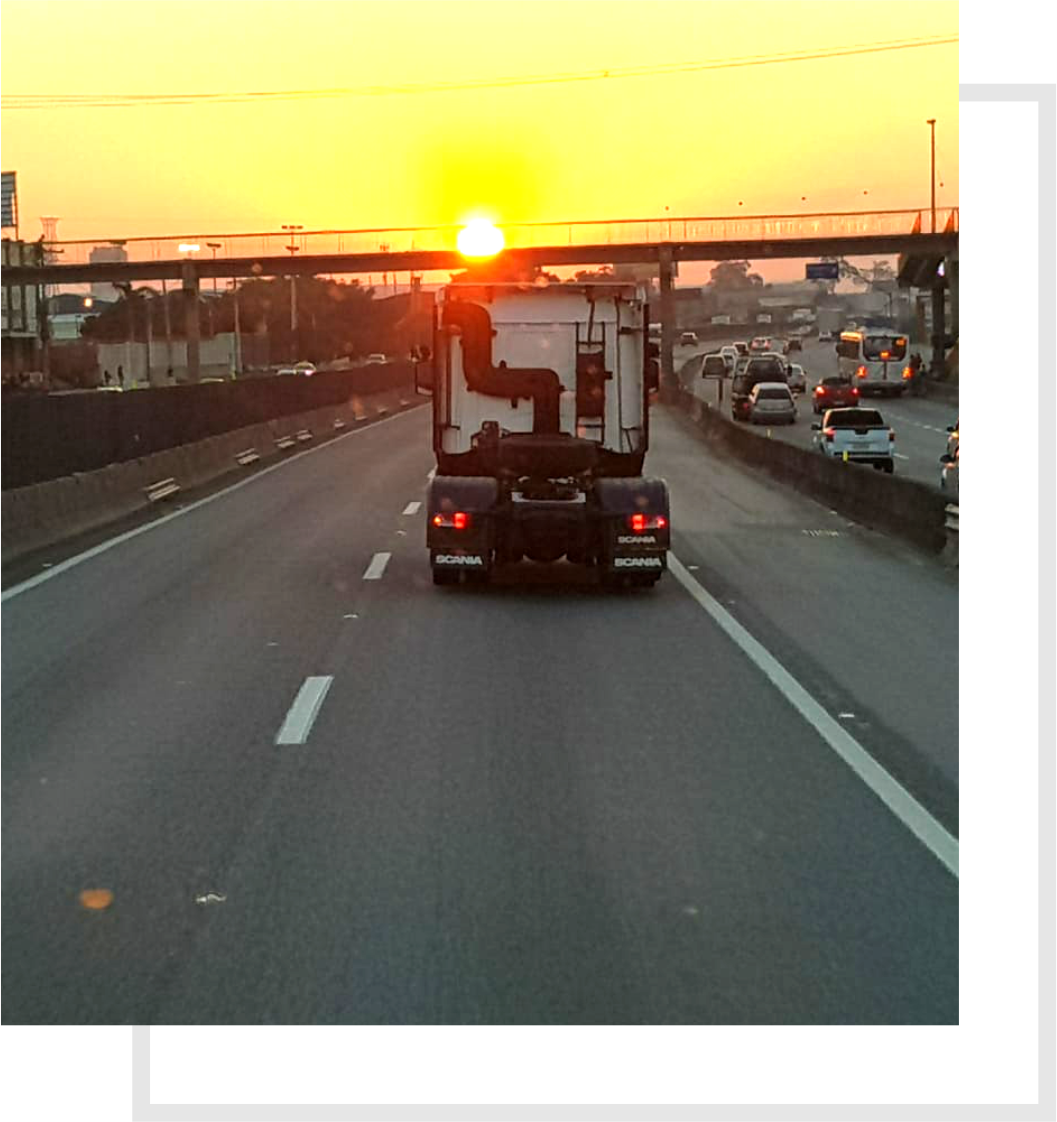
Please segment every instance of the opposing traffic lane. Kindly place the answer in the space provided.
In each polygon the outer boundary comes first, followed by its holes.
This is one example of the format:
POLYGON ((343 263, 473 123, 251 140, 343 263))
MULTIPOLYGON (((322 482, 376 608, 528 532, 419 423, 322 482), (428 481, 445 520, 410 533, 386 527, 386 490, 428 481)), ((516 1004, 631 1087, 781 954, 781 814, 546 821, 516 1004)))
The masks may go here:
MULTIPOLYGON (((427 420, 420 412, 356 434, 56 577, 4 605, 4 722, 10 754, 5 787, 5 1020, 24 1021, 325 1023, 952 1022, 957 1019, 957 881, 859 780, 674 581, 643 595, 605 596, 577 573, 555 568, 479 591, 433 589, 421 542, 425 477, 429 465, 427 420), (303 743, 276 745, 276 736, 308 677, 331 679, 303 743), (81 911, 76 892, 95 885, 116 892, 104 913, 81 911), (380 554, 390 554, 377 580, 362 579, 380 554)), ((654 472, 668 474, 679 518, 700 505, 693 534, 708 524, 713 495, 697 495, 695 480, 716 474, 691 436, 657 416, 654 472)), ((755 527, 726 524, 723 549, 757 555, 755 527)), ((690 537, 676 543, 691 565, 716 550, 690 537)), ((894 578, 906 561, 879 550, 877 573, 894 578)), ((793 517, 777 492, 760 516, 793 517)), ((836 575, 844 560, 818 556, 822 576, 836 575)), ((796 624, 778 612, 768 642, 796 624)), ((869 677, 847 695, 869 702, 869 677)), ((911 641, 928 625, 906 621, 911 641)))
MULTIPOLYGON (((876 408, 895 431, 896 473, 939 489, 941 474, 939 459, 946 451, 947 426, 957 421, 957 406, 928 399, 865 397, 861 403, 866 407, 876 408)), ((815 450, 811 424, 821 420, 812 410, 812 389, 823 377, 836 375, 837 360, 831 344, 805 343, 803 350, 787 356, 787 361, 799 363, 805 370, 807 385, 805 392, 797 396, 798 416, 795 424, 770 427, 769 436, 809 450, 815 450)), ((730 379, 724 380, 721 392, 718 380, 698 378, 685 386, 694 394, 729 415, 730 379)))

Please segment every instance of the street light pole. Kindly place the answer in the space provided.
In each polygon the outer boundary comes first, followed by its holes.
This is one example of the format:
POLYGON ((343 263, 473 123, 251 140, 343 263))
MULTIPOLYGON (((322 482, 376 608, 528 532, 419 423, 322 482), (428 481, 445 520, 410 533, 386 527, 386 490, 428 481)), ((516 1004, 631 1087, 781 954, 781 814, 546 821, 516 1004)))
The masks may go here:
POLYGON ((931 140, 930 144, 931 150, 931 233, 936 234, 936 183, 935 160, 935 131, 936 119, 927 119, 926 123, 930 126, 931 140))
POLYGON ((233 292, 234 314, 234 375, 238 378, 241 374, 241 342, 240 317, 238 295, 238 279, 232 279, 231 284, 233 292))
MULTIPOLYGON (((291 332, 292 362, 296 362, 298 358, 297 349, 297 298, 296 275, 292 273, 290 278, 291 282, 291 300, 290 305, 291 311, 290 328, 291 332)), ((290 234, 290 243, 285 247, 293 257, 300 248, 294 240, 296 232, 303 229, 303 225, 283 224, 282 229, 290 234)))
POLYGON ((170 310, 167 289, 166 279, 162 278, 161 282, 166 342, 166 360, 167 364, 166 379, 168 380, 173 371, 172 339, 170 310))
POLYGON ((148 386, 152 385, 151 369, 153 334, 152 313, 153 295, 152 291, 146 291, 144 298, 144 304, 146 311, 146 381, 148 386))

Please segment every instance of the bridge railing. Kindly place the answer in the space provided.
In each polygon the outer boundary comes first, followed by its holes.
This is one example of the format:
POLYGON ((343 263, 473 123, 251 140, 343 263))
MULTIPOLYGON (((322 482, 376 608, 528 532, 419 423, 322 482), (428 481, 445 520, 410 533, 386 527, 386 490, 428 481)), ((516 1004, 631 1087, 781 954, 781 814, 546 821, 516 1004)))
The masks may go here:
MULTIPOLYGON (((502 224, 507 248, 673 242, 717 242, 904 234, 931 230, 931 210, 925 209, 814 214, 634 219, 502 224)), ((345 253, 396 253, 417 250, 455 250, 460 225, 442 225, 427 227, 413 227, 264 232, 240 234, 197 234, 119 239, 87 239, 46 243, 46 251, 51 264, 86 264, 100 247, 96 260, 121 260, 117 252, 107 258, 106 250, 123 250, 129 261, 176 260, 183 256, 206 260, 227 257, 265 257, 345 253)), ((936 208, 936 231, 958 230, 958 208, 936 208)))

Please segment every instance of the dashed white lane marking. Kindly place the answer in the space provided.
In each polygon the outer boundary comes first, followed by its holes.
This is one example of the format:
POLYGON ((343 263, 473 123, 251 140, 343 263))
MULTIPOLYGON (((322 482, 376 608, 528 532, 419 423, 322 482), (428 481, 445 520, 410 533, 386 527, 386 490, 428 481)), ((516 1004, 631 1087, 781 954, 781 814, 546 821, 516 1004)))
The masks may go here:
POLYGON ((436 467, 430 469, 430 470, 427 474, 427 480, 431 481, 435 478, 436 472, 436 467))
POLYGON ((907 460, 910 458, 907 456, 893 451, 893 455, 896 459, 907 460))
POLYGON ((328 691, 333 680, 333 676, 309 676, 304 682, 288 712, 275 740, 276 745, 305 744, 328 691))
POLYGON ((722 607, 688 571, 674 554, 668 553, 669 570, 695 600, 754 663, 800 714, 889 809, 957 879, 959 842, 900 784, 883 769, 869 754, 792 676, 757 640, 722 607))
POLYGON ((417 514, 422 504, 420 501, 414 501, 408 503, 403 512, 404 515, 412 515, 417 514))
POLYGON ((380 580, 391 557, 391 552, 380 552, 375 554, 363 575, 363 580, 380 580))

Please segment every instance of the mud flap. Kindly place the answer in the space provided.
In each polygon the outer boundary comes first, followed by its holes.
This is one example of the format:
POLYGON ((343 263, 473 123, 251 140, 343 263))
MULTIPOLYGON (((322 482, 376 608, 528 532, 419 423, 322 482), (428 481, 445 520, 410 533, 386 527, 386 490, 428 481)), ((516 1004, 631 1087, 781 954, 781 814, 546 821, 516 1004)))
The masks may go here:
POLYGON ((663 480, 643 478, 598 480, 595 492, 602 520, 602 551, 599 562, 602 572, 610 577, 629 577, 640 583, 657 579, 667 567, 666 557, 670 542, 670 517, 668 491, 663 480))
POLYGON ((437 476, 430 483, 427 494, 427 542, 434 574, 449 573, 457 579, 459 572, 481 578, 491 569, 494 545, 494 528, 491 514, 497 502, 498 486, 494 479, 477 477, 437 476))

